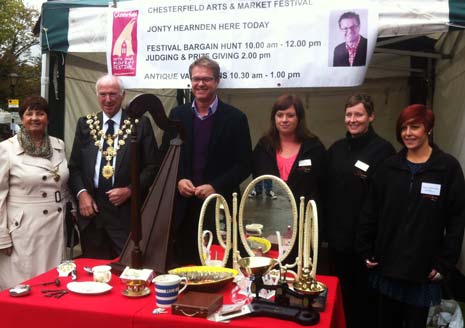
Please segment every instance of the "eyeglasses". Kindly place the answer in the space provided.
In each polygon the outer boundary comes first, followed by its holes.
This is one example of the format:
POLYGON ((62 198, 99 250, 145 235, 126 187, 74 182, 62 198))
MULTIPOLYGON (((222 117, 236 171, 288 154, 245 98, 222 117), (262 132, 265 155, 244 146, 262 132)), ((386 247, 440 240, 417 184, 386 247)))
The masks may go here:
POLYGON ((341 28, 342 31, 346 32, 350 30, 352 31, 357 29, 360 26, 358 25, 351 25, 353 26, 345 27, 341 28))
POLYGON ((211 82, 215 80, 215 78, 211 77, 192 77, 191 80, 194 83, 201 83, 199 82, 207 83, 211 82))
POLYGON ((114 100, 119 96, 121 95, 118 93, 98 93, 98 97, 103 98, 101 99, 105 99, 107 96, 112 100, 114 100))

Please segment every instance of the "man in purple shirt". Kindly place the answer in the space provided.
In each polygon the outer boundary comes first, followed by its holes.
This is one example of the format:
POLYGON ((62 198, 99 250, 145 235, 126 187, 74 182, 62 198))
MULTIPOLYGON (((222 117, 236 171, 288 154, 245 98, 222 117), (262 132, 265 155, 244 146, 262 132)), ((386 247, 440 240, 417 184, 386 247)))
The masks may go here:
MULTIPOLYGON (((200 209, 205 198, 214 193, 219 193, 230 202, 233 192, 239 193, 239 185, 251 173, 251 141, 247 118, 240 110, 221 101, 217 95, 217 89, 220 82, 220 68, 217 62, 206 57, 201 57, 191 64, 189 68, 191 83, 191 90, 194 97, 193 102, 173 108, 170 113, 170 119, 181 121, 186 132, 186 139, 182 145, 177 184, 178 193, 176 201, 176 217, 174 229, 175 260, 180 264, 193 264, 200 263, 197 247, 197 232, 200 209)), ((164 154, 168 148, 170 140, 176 136, 176 132, 169 130, 163 136, 161 150, 164 154)), ((207 228, 214 229, 214 222, 205 222, 207 228)))

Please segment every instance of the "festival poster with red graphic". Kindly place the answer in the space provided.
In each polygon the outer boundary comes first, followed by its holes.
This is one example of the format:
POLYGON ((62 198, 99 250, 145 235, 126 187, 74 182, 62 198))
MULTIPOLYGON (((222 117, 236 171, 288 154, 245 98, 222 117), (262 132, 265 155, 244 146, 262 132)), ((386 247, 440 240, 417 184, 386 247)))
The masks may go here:
POLYGON ((137 54, 137 30, 138 10, 113 12, 112 44, 111 51, 111 62, 112 74, 116 76, 136 76, 137 54))

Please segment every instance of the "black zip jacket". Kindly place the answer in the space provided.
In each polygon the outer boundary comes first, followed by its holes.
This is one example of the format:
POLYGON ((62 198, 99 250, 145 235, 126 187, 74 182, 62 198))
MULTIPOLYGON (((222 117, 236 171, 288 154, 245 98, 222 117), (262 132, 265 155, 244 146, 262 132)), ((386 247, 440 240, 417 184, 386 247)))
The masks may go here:
POLYGON ((437 146, 433 146, 433 153, 418 173, 412 174, 406 163, 406 148, 383 163, 374 175, 369 194, 361 215, 356 247, 364 260, 372 255, 379 264, 377 268, 382 275, 392 278, 421 283, 427 282, 429 274, 433 268, 444 274, 454 267, 460 254, 465 223, 465 185, 463 173, 459 163, 454 157, 441 151, 437 146))
POLYGON ((395 149, 389 142, 378 136, 370 126, 368 131, 364 135, 354 138, 348 132, 345 138, 334 143, 328 150, 329 163, 327 193, 325 205, 325 218, 327 219, 326 232, 330 247, 340 252, 355 253, 355 240, 360 214, 368 189, 369 180, 382 162, 387 158, 395 154, 395 149))

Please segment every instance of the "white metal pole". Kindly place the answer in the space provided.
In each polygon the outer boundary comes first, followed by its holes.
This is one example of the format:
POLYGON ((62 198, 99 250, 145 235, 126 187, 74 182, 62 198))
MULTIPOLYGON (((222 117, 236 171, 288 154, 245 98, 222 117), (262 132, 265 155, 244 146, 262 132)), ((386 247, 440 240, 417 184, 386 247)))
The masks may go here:
POLYGON ((51 53, 47 52, 43 54, 42 55, 41 76, 41 96, 47 100, 48 102, 49 98, 49 87, 50 81, 49 76, 50 58, 50 54, 51 53))

